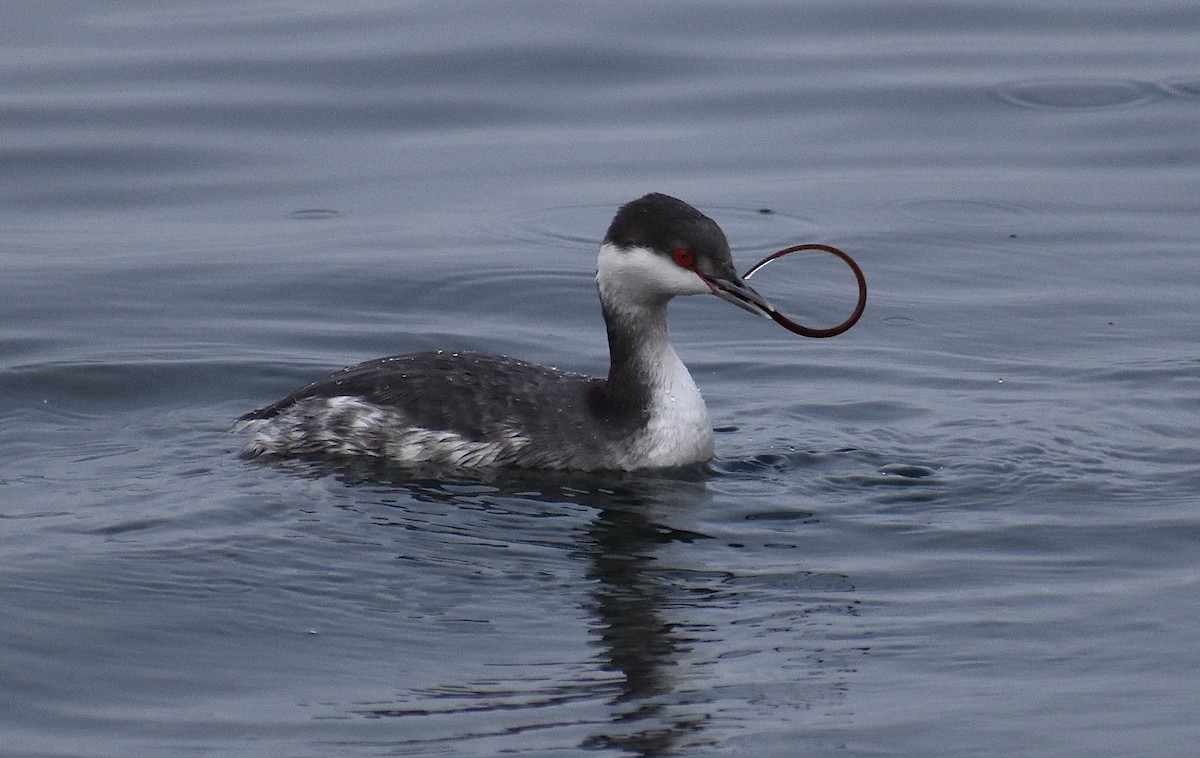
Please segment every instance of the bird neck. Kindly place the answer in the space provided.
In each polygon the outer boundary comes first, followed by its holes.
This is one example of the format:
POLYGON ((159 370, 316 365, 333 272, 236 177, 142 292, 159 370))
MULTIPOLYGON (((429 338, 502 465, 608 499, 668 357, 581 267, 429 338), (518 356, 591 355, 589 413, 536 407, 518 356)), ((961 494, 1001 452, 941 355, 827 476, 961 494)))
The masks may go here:
POLYGON ((614 307, 609 303, 603 304, 610 349, 610 371, 597 394, 602 401, 593 408, 619 428, 637 431, 641 456, 652 465, 665 466, 679 465, 707 459, 713 455, 713 435, 711 423, 703 398, 688 371, 669 342, 666 313, 666 299, 659 305, 633 307, 614 307))
POLYGON ((607 303, 603 304, 603 313, 607 332, 610 357, 608 383, 613 386, 636 385, 653 385, 667 363, 678 363, 679 359, 669 341, 666 305, 665 301, 660 304, 615 307, 607 303))

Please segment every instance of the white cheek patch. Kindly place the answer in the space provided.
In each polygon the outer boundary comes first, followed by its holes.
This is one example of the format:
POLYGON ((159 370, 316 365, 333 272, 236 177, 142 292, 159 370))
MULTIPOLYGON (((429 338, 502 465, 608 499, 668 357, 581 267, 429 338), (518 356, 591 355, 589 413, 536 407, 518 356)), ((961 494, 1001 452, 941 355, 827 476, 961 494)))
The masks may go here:
POLYGON ((597 278, 602 298, 607 301, 644 302, 679 295, 704 294, 710 291, 708 285, 694 272, 680 266, 667 257, 642 247, 623 248, 605 242, 601 247, 598 261, 597 278))

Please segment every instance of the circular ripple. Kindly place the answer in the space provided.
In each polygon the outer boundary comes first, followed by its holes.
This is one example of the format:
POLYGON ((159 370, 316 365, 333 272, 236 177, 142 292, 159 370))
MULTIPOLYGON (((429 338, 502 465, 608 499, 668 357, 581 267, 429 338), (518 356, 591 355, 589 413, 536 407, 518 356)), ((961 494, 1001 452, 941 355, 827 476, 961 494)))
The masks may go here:
POLYGON ((294 211, 288 214, 288 218, 295 220, 302 220, 306 221, 313 220, 324 220, 337 218, 341 215, 339 211, 331 209, 317 209, 302 209, 294 211))
MULTIPOLYGON (((536 210, 502 219, 490 227, 494 232, 498 226, 500 235, 535 244, 543 243, 557 247, 564 243, 574 246, 593 248, 598 246, 619 204, 584 204, 560 206, 536 210)), ((810 220, 772 209, 707 206, 699 209, 719 223, 729 238, 733 251, 784 247, 799 242, 810 241, 818 226, 810 220)))
POLYGON ((535 210, 511 217, 505 220, 514 236, 522 241, 565 243, 582 246, 598 245, 615 210, 596 204, 579 204, 553 207, 535 210))
POLYGON ((757 251, 781 249, 797 244, 818 241, 816 237, 821 227, 813 220, 783 211, 759 207, 754 208, 722 207, 718 206, 700 210, 718 222, 727 235, 733 252, 749 250, 757 251))
POLYGON ((1008 227, 1018 223, 1027 223, 1034 212, 1020 205, 993 201, 946 199, 924 199, 922 200, 908 201, 900 205, 900 209, 905 215, 925 221, 929 221, 960 226, 983 227, 1008 227))
POLYGON ((1179 78, 1166 81, 1163 85, 1169 92, 1179 95, 1191 97, 1200 97, 1200 77, 1191 77, 1189 78, 1179 78))
POLYGON ((995 91, 1005 102, 1022 107, 1047 110, 1090 110, 1136 106, 1149 102, 1161 94, 1161 90, 1151 83, 1134 80, 1114 79, 1064 79, 1060 80, 1030 80, 1011 82, 1000 85, 995 91))

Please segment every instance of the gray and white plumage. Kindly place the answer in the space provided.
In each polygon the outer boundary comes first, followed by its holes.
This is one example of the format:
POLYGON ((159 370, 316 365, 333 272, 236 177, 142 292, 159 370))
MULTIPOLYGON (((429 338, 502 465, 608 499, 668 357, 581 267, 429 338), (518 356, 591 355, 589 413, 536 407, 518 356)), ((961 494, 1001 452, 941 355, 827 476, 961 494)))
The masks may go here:
POLYGON ((246 451, 250 455, 372 457, 396 462, 583 470, 661 468, 700 462, 713 456, 713 433, 706 406, 694 382, 668 341, 666 305, 676 295, 712 293, 758 315, 767 316, 771 306, 744 283, 734 269, 726 237, 717 224, 681 200, 652 193, 623 206, 616 215, 600 248, 597 282, 610 347, 610 367, 606 378, 588 377, 506 357, 469 353, 427 352, 382 358, 347 368, 239 419, 239 427, 254 430, 246 451))

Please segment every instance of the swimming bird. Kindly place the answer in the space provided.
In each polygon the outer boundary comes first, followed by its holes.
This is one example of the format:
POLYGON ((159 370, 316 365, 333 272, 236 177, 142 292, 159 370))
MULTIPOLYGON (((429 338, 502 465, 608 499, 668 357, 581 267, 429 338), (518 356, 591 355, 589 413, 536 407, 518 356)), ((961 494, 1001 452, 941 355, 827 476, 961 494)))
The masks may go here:
POLYGON ((239 419, 238 428, 254 430, 245 454, 291 457, 371 457, 394 462, 584 470, 627 470, 674 467, 706 461, 715 454, 711 419, 699 390, 668 339, 667 304, 674 296, 710 293, 752 313, 771 319, 772 306, 745 283, 733 267, 728 240, 718 224, 682 200, 654 192, 620 207, 599 249, 596 278, 611 359, 606 377, 585 376, 503 356, 436 351, 386 357, 346 368, 239 419))

